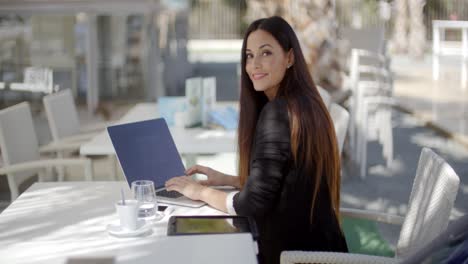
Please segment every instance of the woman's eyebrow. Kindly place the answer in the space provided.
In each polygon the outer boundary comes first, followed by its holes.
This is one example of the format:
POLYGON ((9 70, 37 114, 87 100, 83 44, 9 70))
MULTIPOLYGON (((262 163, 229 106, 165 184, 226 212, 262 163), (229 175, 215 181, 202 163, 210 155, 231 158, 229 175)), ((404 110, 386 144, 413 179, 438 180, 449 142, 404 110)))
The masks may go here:
MULTIPOLYGON (((261 49, 267 46, 271 47, 271 48, 273 47, 269 44, 265 44, 261 45, 258 49, 261 49)), ((246 47, 246 51, 252 52, 251 51, 251 50, 247 48, 246 47)))
POLYGON ((270 44, 264 44, 260 46, 259 49, 261 49, 267 46, 272 47, 270 44))

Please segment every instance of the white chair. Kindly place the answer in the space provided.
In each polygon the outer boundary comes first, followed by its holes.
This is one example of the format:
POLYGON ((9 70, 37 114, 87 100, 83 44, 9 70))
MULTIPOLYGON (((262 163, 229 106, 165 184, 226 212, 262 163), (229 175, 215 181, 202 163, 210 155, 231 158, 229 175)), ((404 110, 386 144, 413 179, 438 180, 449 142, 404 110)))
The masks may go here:
POLYGON ((360 166, 362 179, 366 176, 366 153, 362 153, 366 147, 367 141, 373 140, 378 136, 379 143, 383 146, 383 155, 386 160, 387 166, 390 166, 393 160, 393 140, 391 131, 392 127, 391 120, 391 108, 388 107, 388 103, 378 104, 378 102, 384 102, 380 100, 369 99, 372 97, 389 97, 388 101, 393 100, 393 75, 390 69, 390 59, 385 55, 365 50, 353 49, 351 54, 350 71, 350 76, 348 82, 348 86, 352 93, 351 99, 349 105, 350 120, 349 125, 349 144, 352 155, 349 156, 360 166))
POLYGON ((0 168, 0 174, 7 174, 8 183, 11 193, 11 201, 15 200, 19 194, 19 185, 27 179, 34 175, 38 174, 40 182, 44 179, 46 170, 58 166, 78 165, 84 167, 84 176, 86 180, 92 180, 92 171, 90 159, 41 159, 39 152, 38 143, 34 127, 29 104, 26 101, 0 111, 0 146, 4 161, 4 166, 0 168))
POLYGON ((319 86, 317 86, 317 88, 322 99, 328 110, 329 109, 331 102, 332 104, 332 100, 331 96, 328 91, 323 88, 319 86))
POLYGON ((337 104, 333 103, 330 106, 329 111, 334 124, 335 131, 338 143, 339 151, 341 155, 343 147, 343 146, 348 127, 349 121, 349 114, 347 110, 337 104))
POLYGON ((448 21, 440 20, 433 20, 432 23, 433 35, 432 58, 432 72, 433 80, 436 81, 439 79, 439 74, 440 68, 439 64, 441 56, 447 55, 451 56, 455 55, 456 57, 461 58, 461 86, 464 90, 467 88, 468 72, 468 21, 452 20, 448 21), (446 30, 457 30, 461 31, 461 47, 454 45, 453 41, 446 42, 445 36, 446 30))
POLYGON ((89 140, 99 132, 104 129, 106 124, 94 127, 81 128, 73 96, 70 89, 66 89, 43 97, 43 101, 46 114, 49 124, 53 140, 55 143, 62 141, 68 142, 89 140))
POLYGON ((347 28, 343 28, 340 33, 342 39, 348 40, 351 49, 358 49, 365 50, 380 54, 385 54, 386 44, 385 31, 383 25, 382 26, 370 27, 361 29, 347 28))
POLYGON ((377 96, 382 95, 391 96, 393 93, 393 85, 392 75, 389 68, 389 59, 384 55, 364 50, 353 49, 351 53, 350 68, 349 78, 347 82, 348 89, 350 89, 352 94, 349 106, 350 112, 350 122, 349 127, 350 145, 353 152, 356 152, 357 144, 356 146, 357 136, 357 128, 359 120, 359 113, 363 98, 367 96, 377 96))
POLYGON ((360 176, 363 180, 367 174, 367 141, 376 140, 382 145, 382 153, 383 157, 386 161, 386 166, 389 167, 392 165, 394 152, 393 143, 392 109, 397 105, 396 101, 391 97, 379 96, 375 96, 362 99, 359 115, 359 123, 357 127, 357 142, 356 155, 360 168, 360 176))
MULTIPOLYGON (((41 147, 41 151, 50 151, 51 149, 55 149, 58 157, 61 158, 65 157, 67 152, 79 150, 80 146, 84 143, 90 140, 107 127, 110 123, 105 122, 95 126, 81 127, 72 92, 70 89, 66 89, 43 97, 44 106, 50 129, 52 136, 52 143, 45 146, 41 147)), ((58 175, 59 181, 64 180, 64 170, 58 166, 58 175)), ((111 155, 109 158, 110 165, 115 167, 116 163, 115 156, 111 155)), ((116 175, 113 168, 111 177, 115 179, 116 175)))
POLYGON ((281 264, 290 263, 397 263, 402 259, 421 248, 446 229, 453 206, 458 190, 460 181, 458 176, 448 163, 428 148, 423 148, 419 160, 415 178, 409 200, 408 207, 408 211, 405 217, 398 216, 361 210, 343 208, 340 210, 342 216, 354 217, 387 223, 392 224, 401 224, 402 226, 396 249, 396 258, 369 256, 370 255, 326 252, 283 251, 281 255, 281 264))

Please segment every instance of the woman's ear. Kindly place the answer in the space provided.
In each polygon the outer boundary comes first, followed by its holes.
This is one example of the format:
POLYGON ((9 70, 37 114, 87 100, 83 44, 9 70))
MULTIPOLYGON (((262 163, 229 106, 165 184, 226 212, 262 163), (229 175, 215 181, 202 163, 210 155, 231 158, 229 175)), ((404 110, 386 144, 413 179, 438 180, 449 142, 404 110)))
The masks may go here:
POLYGON ((288 65, 287 68, 290 68, 294 63, 294 53, 292 47, 287 53, 287 60, 288 64, 286 65, 288 65))

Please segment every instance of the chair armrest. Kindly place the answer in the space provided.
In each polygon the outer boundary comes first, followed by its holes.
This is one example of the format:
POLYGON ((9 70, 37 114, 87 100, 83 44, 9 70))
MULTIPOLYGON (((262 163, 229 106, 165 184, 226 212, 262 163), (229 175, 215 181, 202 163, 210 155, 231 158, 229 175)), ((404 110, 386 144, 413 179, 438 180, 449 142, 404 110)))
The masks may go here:
POLYGON ((96 132, 100 132, 104 131, 107 127, 115 124, 115 122, 100 122, 100 123, 89 125, 87 125, 81 126, 80 131, 83 133, 96 132))
POLYGON ((340 212, 341 216, 345 216, 369 220, 381 222, 389 224, 399 225, 403 225, 404 217, 385 213, 376 212, 365 210, 346 208, 340 208, 340 212))
POLYGON ((79 150, 80 146, 84 143, 82 142, 66 142, 60 141, 58 142, 52 142, 39 148, 39 152, 42 154, 53 152, 64 151, 70 151, 79 150))
POLYGON ((352 48, 352 52, 356 52, 358 56, 363 57, 368 57, 377 59, 383 62, 389 60, 389 58, 383 54, 376 53, 368 50, 352 48))
POLYGON ((378 75, 381 77, 385 77, 390 78, 392 77, 392 73, 388 70, 384 69, 381 67, 369 65, 361 65, 359 66, 358 67, 358 72, 361 74, 371 74, 378 75))
POLYGON ((367 96, 367 94, 371 93, 385 92, 388 94, 392 95, 393 93, 393 89, 391 85, 387 83, 379 83, 376 81, 361 81, 356 87, 357 90, 358 88, 357 94, 363 96, 367 96))
POLYGON ((334 103, 341 105, 349 98, 351 97, 353 93, 352 90, 345 90, 341 89, 330 93, 331 97, 331 102, 334 103))
POLYGON ((97 131, 93 132, 82 133, 75 135, 66 137, 59 140, 59 142, 76 142, 80 141, 82 142, 91 140, 94 137, 98 135, 98 134, 103 131, 97 131))
POLYGON ((1 168, 0 169, 0 174, 7 174, 36 169, 49 168, 60 166, 83 166, 84 170, 85 179, 90 181, 93 178, 92 173, 92 164, 90 159, 84 158, 78 159, 46 159, 20 163, 12 165, 7 165, 1 168))
POLYGON ((385 257, 365 255, 361 254, 342 253, 334 252, 317 252, 295 251, 284 251, 281 253, 280 262, 282 264, 309 263, 334 264, 344 263, 351 264, 376 264, 374 263, 389 264, 398 263, 397 259, 385 257))
POLYGON ((371 104, 385 105, 393 107, 398 106, 398 104, 396 100, 392 97, 386 96, 368 96, 370 97, 366 97, 365 100, 364 104, 370 105, 371 104))

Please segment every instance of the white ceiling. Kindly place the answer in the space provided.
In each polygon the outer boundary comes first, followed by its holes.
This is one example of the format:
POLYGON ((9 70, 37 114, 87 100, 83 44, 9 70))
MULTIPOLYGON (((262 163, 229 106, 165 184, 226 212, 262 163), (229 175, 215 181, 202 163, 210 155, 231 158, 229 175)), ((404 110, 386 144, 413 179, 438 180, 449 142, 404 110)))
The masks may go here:
POLYGON ((159 10, 162 6, 159 0, 0 0, 0 13, 29 14, 36 14, 40 13, 53 14, 75 13, 80 12, 95 13, 104 14, 109 13, 113 14, 120 13, 146 13, 159 10))

